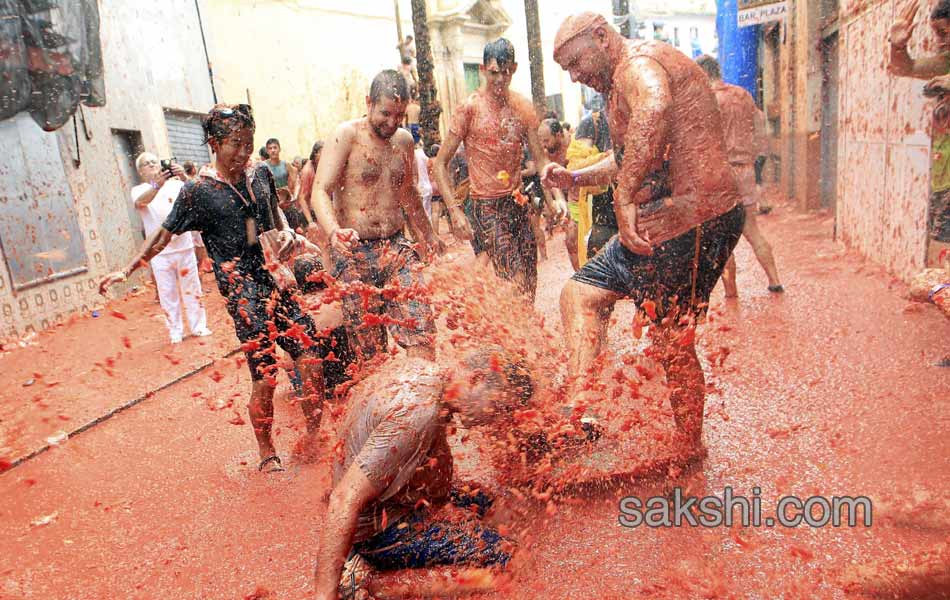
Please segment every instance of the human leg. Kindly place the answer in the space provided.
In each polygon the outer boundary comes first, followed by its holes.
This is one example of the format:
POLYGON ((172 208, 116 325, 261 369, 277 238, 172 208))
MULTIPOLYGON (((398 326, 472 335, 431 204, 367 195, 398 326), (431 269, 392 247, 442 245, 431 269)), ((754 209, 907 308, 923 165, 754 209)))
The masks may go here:
POLYGON ((743 235, 750 244, 758 261, 765 271, 768 279, 770 291, 779 291, 782 286, 778 273, 771 246, 757 226, 756 214, 753 206, 747 206, 745 210, 746 218, 743 231, 743 235))
POLYGON ((207 327, 207 315, 200 299, 203 294, 198 271, 198 263, 193 252, 178 252, 177 270, 183 303, 189 325, 189 329, 192 335, 202 336, 211 334, 207 327))
POLYGON ((156 283, 160 304, 165 314, 167 327, 173 344, 181 342, 183 335, 183 325, 181 311, 181 299, 179 291, 177 262, 174 255, 160 255, 154 257, 150 262, 156 283))

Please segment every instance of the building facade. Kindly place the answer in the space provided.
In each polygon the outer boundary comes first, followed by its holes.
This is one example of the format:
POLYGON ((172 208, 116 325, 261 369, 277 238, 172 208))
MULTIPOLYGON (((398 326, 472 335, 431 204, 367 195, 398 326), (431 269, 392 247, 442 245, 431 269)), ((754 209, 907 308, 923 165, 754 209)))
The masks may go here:
POLYGON ((100 35, 105 70, 106 106, 98 108, 83 107, 76 114, 75 129, 71 123, 52 133, 43 132, 24 112, 0 123, 0 151, 6 159, 0 163, 0 238, 4 268, 0 269, 0 310, 3 325, 0 338, 9 339, 49 327, 77 311, 90 312, 104 301, 98 293, 98 281, 104 274, 125 265, 143 240, 141 225, 129 198, 130 188, 138 183, 133 164, 135 155, 145 148, 165 158, 209 160, 195 115, 206 112, 213 102, 211 87, 194 0, 180 0, 152 3, 100 0, 100 35))
MULTIPOLYGON (((927 208, 930 189, 931 133, 933 105, 922 97, 923 82, 893 76, 887 72, 889 28, 902 4, 899 0, 868 2, 854 0, 789 0, 789 21, 764 27, 760 47, 763 74, 763 103, 770 125, 775 178, 800 209, 824 209, 834 212, 835 230, 828 233, 906 281, 924 266, 927 244, 927 208)), ((910 51, 916 56, 934 47, 926 17, 935 2, 922 3, 910 51)))

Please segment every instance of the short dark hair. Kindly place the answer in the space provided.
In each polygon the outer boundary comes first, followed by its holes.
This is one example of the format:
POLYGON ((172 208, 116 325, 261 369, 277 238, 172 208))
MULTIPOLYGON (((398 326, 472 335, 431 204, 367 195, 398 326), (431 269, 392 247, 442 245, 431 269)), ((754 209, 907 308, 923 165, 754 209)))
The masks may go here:
POLYGON ((401 73, 391 69, 382 71, 375 76, 371 84, 369 94, 371 103, 375 104, 380 98, 384 96, 391 99, 402 101, 408 101, 410 97, 408 86, 406 79, 401 73))
POLYGON ((515 50, 513 44, 508 40, 504 38, 500 38, 485 45, 483 53, 483 66, 488 66, 493 59, 499 67, 503 68, 515 63, 515 50))
POLYGON ((566 131, 570 131, 572 127, 571 124, 565 121, 561 123, 562 130, 566 131))
POLYGON ((259 154, 260 158, 264 159, 268 159, 269 158, 269 154, 267 153, 266 146, 262 146, 259 150, 259 154))
POLYGON ((187 176, 193 176, 197 171, 196 165, 191 160, 183 162, 182 167, 187 176))
POLYGON ((719 63, 715 58, 707 54, 703 54, 696 58, 696 62, 709 78, 716 80, 721 79, 721 72, 719 63))
POLYGON ((276 138, 269 138, 265 143, 265 147, 271 145, 271 144, 275 144, 279 147, 280 147, 280 143, 278 139, 276 138))
POLYGON ((930 15, 930 20, 943 19, 950 19, 950 0, 939 0, 930 15))
POLYGON ((428 149, 424 151, 427 157, 434 158, 438 153, 441 147, 440 144, 432 144, 428 149))
POLYGON ((213 140, 221 141, 233 132, 244 128, 255 129, 255 123, 251 106, 246 104, 219 104, 212 107, 208 113, 202 119, 202 127, 205 137, 205 142, 213 140))
POLYGON ((309 159, 311 161, 315 161, 316 157, 321 151, 324 145, 323 141, 317 141, 313 144, 309 159))
POLYGON ((545 118, 541 123, 546 126, 552 135, 559 135, 562 131, 562 126, 560 121, 556 118, 545 118))

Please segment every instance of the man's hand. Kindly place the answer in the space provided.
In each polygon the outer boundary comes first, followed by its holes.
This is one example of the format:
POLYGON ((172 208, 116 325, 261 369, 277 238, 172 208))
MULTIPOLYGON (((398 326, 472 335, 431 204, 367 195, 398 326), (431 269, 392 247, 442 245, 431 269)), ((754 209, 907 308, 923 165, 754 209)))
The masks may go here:
POLYGON ((571 189, 574 184, 573 174, 566 168, 556 163, 550 162, 542 169, 541 176, 542 185, 547 188, 571 189))
POLYGON ((919 0, 911 0, 904 7, 894 21, 891 27, 889 39, 892 46, 904 48, 908 45, 916 25, 914 21, 919 9, 919 0))
POLYGON ((653 254, 653 249, 648 235, 642 235, 636 230, 630 231, 621 230, 619 233, 619 238, 623 246, 635 254, 648 256, 653 254))
POLYGON ((172 172, 171 176, 182 180, 183 181, 188 181, 188 175, 185 174, 185 169, 180 164, 176 163, 172 163, 172 172))
POLYGON ((289 260, 298 246, 298 242, 296 236, 292 230, 281 230, 278 235, 278 239, 280 243, 280 247, 278 251, 278 259, 282 262, 289 260))
POLYGON ((638 216, 637 231, 654 244, 659 244, 679 236, 689 231, 700 223, 695 208, 695 203, 691 197, 682 197, 678 198, 668 198, 664 207, 650 214, 638 216))
POLYGON ((112 285, 126 281, 127 277, 123 271, 116 271, 109 274, 102 279, 99 285, 99 293, 104 296, 106 295, 108 290, 112 285))
POLYGON ((950 74, 948 74, 932 78, 923 88, 923 94, 925 97, 932 98, 939 97, 950 93, 950 74))
POLYGON ((457 240, 468 241, 473 239, 473 233, 466 215, 460 206, 449 207, 451 219, 452 233, 457 240))
POLYGON ((350 228, 338 228, 330 235, 330 241, 332 248, 345 256, 349 256, 352 254, 351 250, 360 240, 358 232, 350 228))

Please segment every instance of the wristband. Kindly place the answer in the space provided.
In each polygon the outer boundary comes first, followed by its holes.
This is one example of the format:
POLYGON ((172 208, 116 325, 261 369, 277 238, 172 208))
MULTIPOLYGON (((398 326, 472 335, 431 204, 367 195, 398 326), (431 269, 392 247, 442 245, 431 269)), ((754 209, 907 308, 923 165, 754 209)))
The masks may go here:
POLYGON ((572 173, 572 186, 574 187, 578 186, 579 179, 580 175, 576 173, 572 173))
POLYGON ((160 186, 153 182, 149 182, 149 185, 156 191, 160 190, 161 186, 160 186))
POLYGON ((940 292, 945 289, 950 288, 950 284, 946 283, 938 284, 933 287, 928 296, 929 301, 933 301, 935 296, 940 292))

